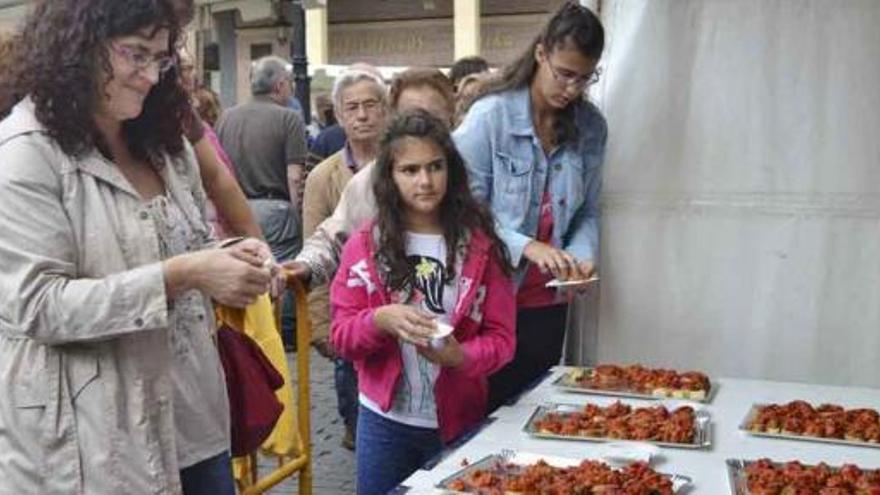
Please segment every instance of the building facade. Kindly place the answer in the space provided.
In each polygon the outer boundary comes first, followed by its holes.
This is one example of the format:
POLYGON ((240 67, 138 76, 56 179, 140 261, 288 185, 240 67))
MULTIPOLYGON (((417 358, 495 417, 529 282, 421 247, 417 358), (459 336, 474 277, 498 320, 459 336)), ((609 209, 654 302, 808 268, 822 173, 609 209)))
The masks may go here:
MULTIPOLYGON (((457 58, 469 55, 482 55, 493 66, 503 66, 528 45, 548 17, 564 0, 301 0, 306 8, 307 53, 312 74, 318 73, 317 90, 326 89, 329 80, 321 74, 333 75, 335 68, 359 61, 390 68, 413 66, 449 67, 457 58)), ((197 11, 186 41, 188 48, 194 55, 205 82, 219 93, 225 107, 249 97, 249 70, 251 61, 272 53, 289 59, 293 34, 291 28, 292 0, 195 0, 197 11)), ((0 0, 0 33, 11 31, 25 14, 32 0, 0 0)))

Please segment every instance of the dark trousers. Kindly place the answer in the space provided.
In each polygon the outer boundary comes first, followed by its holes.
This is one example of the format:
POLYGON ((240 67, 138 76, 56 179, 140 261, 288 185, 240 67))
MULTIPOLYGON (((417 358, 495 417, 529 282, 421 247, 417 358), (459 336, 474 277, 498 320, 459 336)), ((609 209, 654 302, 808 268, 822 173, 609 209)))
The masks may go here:
POLYGON ((357 495, 385 495, 442 451, 443 444, 438 430, 411 426, 391 420, 379 415, 361 406, 358 416, 358 432, 356 444, 357 478, 357 495))
POLYGON ((516 330, 516 349, 514 359, 495 374, 489 376, 489 395, 488 414, 514 399, 551 367, 560 362, 566 331, 567 303, 545 307, 519 309, 517 313, 516 330))
POLYGON ((351 362, 337 357, 334 361, 334 383, 336 392, 338 412, 347 427, 354 433, 356 433, 356 429, 359 405, 358 400, 358 384, 356 371, 351 362))
POLYGON ((181 470, 180 475, 184 495, 235 495, 236 489, 232 471, 230 455, 227 451, 214 457, 205 460, 181 470))
POLYGON ((291 351, 296 351, 296 305, 292 289, 289 291, 284 291, 280 299, 276 304, 282 304, 281 315, 281 328, 279 329, 286 350, 291 351))

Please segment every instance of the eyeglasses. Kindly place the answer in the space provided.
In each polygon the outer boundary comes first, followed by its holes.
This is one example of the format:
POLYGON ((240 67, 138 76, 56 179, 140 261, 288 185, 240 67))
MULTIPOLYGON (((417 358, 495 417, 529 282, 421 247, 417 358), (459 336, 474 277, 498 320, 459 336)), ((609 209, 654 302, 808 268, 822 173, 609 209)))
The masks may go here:
POLYGON ((363 108, 365 112, 370 113, 379 110, 381 107, 381 101, 373 99, 367 99, 369 100, 348 102, 343 105, 343 112, 348 113, 353 113, 357 112, 361 108, 363 108))
POLYGON ((123 57, 139 71, 145 71, 155 64, 159 73, 163 74, 176 65, 176 58, 170 55, 158 56, 153 56, 145 49, 138 47, 134 47, 116 43, 110 43, 113 50, 123 57))
POLYGON ((560 73, 560 69, 557 69, 546 55, 544 59, 548 66, 552 75, 556 81, 566 86, 583 87, 594 84, 599 81, 602 71, 600 67, 595 68, 593 71, 585 75, 567 74, 560 73))

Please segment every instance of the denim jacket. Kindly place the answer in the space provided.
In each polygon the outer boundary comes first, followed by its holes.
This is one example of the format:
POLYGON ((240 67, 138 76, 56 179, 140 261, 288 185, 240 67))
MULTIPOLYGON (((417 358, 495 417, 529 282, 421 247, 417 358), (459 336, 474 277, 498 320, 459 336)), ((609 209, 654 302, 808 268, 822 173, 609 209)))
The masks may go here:
POLYGON ((599 198, 601 187, 601 170, 607 137, 606 121, 597 108, 587 101, 578 104, 574 113, 580 138, 555 149, 549 156, 544 153, 532 123, 529 91, 527 87, 483 97, 475 103, 453 135, 457 147, 464 158, 470 175, 471 188, 476 197, 489 203, 499 225, 498 233, 509 249, 513 264, 523 273, 521 261, 524 247, 536 235, 543 192, 548 179, 554 222, 552 244, 570 253, 578 259, 598 262, 599 198))

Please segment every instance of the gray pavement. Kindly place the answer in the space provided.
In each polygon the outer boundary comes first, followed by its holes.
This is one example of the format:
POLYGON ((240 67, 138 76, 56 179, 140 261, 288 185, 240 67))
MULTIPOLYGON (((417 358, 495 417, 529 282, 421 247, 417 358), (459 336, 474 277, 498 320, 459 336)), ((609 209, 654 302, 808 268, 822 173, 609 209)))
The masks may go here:
MULTIPOLYGON (((336 399, 333 381, 334 364, 312 350, 310 357, 311 407, 311 420, 313 465, 313 493, 317 495, 350 495, 355 493, 355 458, 354 453, 341 447, 341 442, 344 432, 344 425, 336 410, 336 399)), ((293 477, 268 492, 273 495, 292 494, 298 493, 298 481, 293 477)), ((265 475, 276 467, 274 459, 260 458, 260 474, 265 475)), ((296 382, 296 369, 295 354, 288 354, 288 363, 293 377, 294 387, 296 382)))

